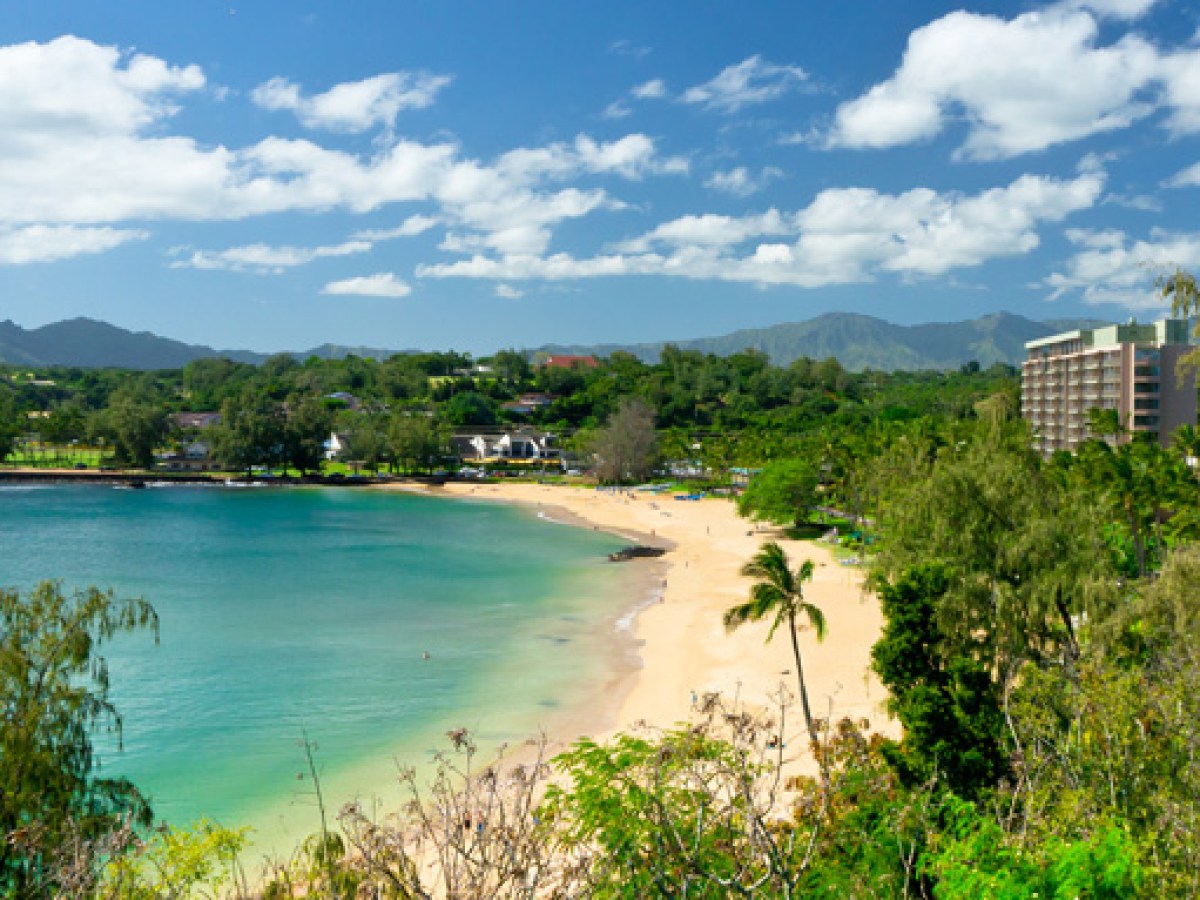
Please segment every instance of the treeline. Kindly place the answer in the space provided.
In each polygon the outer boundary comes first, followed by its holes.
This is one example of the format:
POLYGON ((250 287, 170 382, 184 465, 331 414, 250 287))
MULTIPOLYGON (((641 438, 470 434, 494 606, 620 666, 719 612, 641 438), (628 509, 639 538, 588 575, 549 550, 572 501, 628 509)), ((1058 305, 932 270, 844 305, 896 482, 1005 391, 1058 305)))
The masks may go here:
POLYGON ((631 397, 652 409, 663 455, 672 459, 696 458, 716 473, 797 452, 799 438, 817 432, 885 428, 896 422, 972 418, 976 401, 999 391, 1016 396, 1015 372, 1000 365, 983 372, 974 364, 953 372, 848 372, 834 360, 799 359, 786 367, 772 366, 764 355, 750 350, 724 358, 666 347, 658 364, 647 364, 626 353, 571 367, 539 365, 510 350, 477 361, 458 353, 401 354, 383 361, 355 358, 298 362, 288 355, 274 356, 259 367, 220 359, 197 360, 181 370, 154 372, 52 368, 35 371, 0 366, 0 460, 13 454, 23 434, 35 433, 44 446, 102 446, 117 464, 149 466, 157 449, 200 438, 200 432, 173 424, 174 412, 219 412, 223 427, 203 433, 224 465, 233 470, 259 465, 289 467, 302 472, 320 468, 322 443, 335 428, 349 440, 345 455, 370 467, 431 468, 446 458, 448 436, 455 431, 528 425, 558 434, 581 446, 631 397), (536 394, 532 408, 512 410, 513 401, 536 394))

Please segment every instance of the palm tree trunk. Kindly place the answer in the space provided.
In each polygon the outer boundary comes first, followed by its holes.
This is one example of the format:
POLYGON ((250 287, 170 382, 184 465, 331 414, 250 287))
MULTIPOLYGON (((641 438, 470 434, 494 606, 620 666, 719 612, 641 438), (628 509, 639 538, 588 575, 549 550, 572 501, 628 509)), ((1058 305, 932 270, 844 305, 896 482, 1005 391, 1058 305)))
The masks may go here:
POLYGON ((789 629, 796 666, 800 699, 807 729, 814 747, 818 745, 818 737, 809 702, 803 670, 802 658, 798 640, 795 616, 793 612, 788 613, 789 629))

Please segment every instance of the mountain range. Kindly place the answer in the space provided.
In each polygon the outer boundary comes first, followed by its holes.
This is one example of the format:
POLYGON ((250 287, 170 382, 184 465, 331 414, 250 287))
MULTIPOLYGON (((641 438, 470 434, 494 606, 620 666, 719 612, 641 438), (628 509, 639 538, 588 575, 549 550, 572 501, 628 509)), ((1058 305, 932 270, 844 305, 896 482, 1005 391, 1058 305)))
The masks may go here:
MULTIPOLYGON (((207 346, 189 344, 145 332, 132 332, 110 324, 82 317, 27 330, 10 321, 0 322, 0 363, 34 366, 60 365, 87 368, 115 367, 142 370, 170 369, 181 368, 194 359, 220 357, 257 365, 269 358, 271 354, 242 350, 216 350, 207 346)), ((348 355, 384 359, 399 351, 380 348, 354 347, 328 343, 293 355, 302 360, 314 355, 324 359, 343 358, 348 355)))
MULTIPOLYGON (((590 345, 544 345, 539 352, 606 356, 616 351, 630 352, 646 362, 657 361, 665 344, 725 357, 748 348, 767 354, 775 365, 786 365, 803 355, 817 360, 835 356, 848 370, 951 369, 973 360, 985 367, 998 363, 1017 365, 1024 355, 1024 343, 1062 331, 1102 324, 1097 320, 1062 320, 1036 321, 1002 311, 969 321, 903 326, 860 314, 830 313, 802 322, 736 331, 723 336, 666 342, 590 345)), ((224 357, 257 365, 269 357, 265 354, 192 345, 144 332, 134 332, 83 317, 26 330, 10 321, 0 322, 0 363, 35 366, 117 367, 146 370, 179 368, 197 358, 224 357)), ((327 344, 292 354, 297 357, 342 358, 350 354, 383 360, 399 350, 327 344)))
MULTIPOLYGON (((865 315, 833 312, 803 322, 740 330, 723 336, 668 342, 679 348, 723 357, 749 348, 767 354, 775 365, 785 366, 801 356, 820 360, 834 356, 847 370, 877 369, 882 371, 956 368, 973 360, 985 368, 995 363, 1018 365, 1025 355, 1024 343, 1060 332, 1103 324, 1101 320, 1067 319, 1036 321, 1003 311, 963 322, 898 325, 865 315)), ((607 355, 618 350, 630 352, 647 362, 657 362, 665 342, 626 345, 552 345, 541 349, 551 353, 607 355)))

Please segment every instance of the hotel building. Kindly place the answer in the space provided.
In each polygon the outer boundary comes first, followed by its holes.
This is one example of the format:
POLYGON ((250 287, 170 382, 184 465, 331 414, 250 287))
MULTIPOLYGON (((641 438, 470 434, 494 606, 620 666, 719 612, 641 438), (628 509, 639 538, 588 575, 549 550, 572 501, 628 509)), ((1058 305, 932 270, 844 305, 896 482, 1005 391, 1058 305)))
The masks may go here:
POLYGON ((1063 333, 1026 343, 1027 357, 1022 366, 1022 414, 1035 431, 1035 446, 1045 454, 1058 450, 1071 450, 1089 437, 1088 412, 1091 408, 1115 409, 1124 430, 1149 434, 1166 446, 1174 429, 1183 424, 1197 424, 1197 391, 1194 371, 1181 381, 1176 377, 1176 362, 1190 350, 1187 321, 1167 318, 1150 324, 1129 323, 1063 333))

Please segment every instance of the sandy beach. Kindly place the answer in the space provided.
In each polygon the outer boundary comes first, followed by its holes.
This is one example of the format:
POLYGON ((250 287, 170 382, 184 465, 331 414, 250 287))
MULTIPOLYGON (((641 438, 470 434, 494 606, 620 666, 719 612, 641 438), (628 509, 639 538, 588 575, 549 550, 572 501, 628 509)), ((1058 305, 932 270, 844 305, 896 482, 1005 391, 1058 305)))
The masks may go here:
MULTIPOLYGON (((814 715, 868 720, 875 731, 894 732, 881 707, 886 693, 869 670, 869 652, 883 625, 876 599, 863 591, 861 571, 839 564, 825 544, 786 540, 777 529, 758 528, 737 516, 732 502, 718 498, 676 502, 671 494, 615 493, 586 488, 529 484, 454 484, 429 493, 519 503, 551 512, 556 508, 594 527, 670 547, 668 554, 653 563, 661 575, 662 602, 642 608, 632 627, 641 663, 617 684, 610 707, 572 721, 568 728, 579 733, 552 735, 556 744, 582 736, 603 737, 643 722, 660 727, 688 720, 695 698, 714 691, 756 707, 773 705, 781 685, 794 693, 796 681, 790 643, 782 632, 767 644, 768 623, 750 623, 729 634, 721 623, 725 609, 746 599, 751 581, 740 574, 740 568, 768 540, 781 542, 794 564, 812 558, 816 571, 804 594, 826 614, 828 634, 820 643, 810 631, 799 636, 814 715)), ((797 712, 788 731, 798 737, 804 728, 797 712)), ((622 565, 648 565, 647 561, 636 560, 622 565)))

